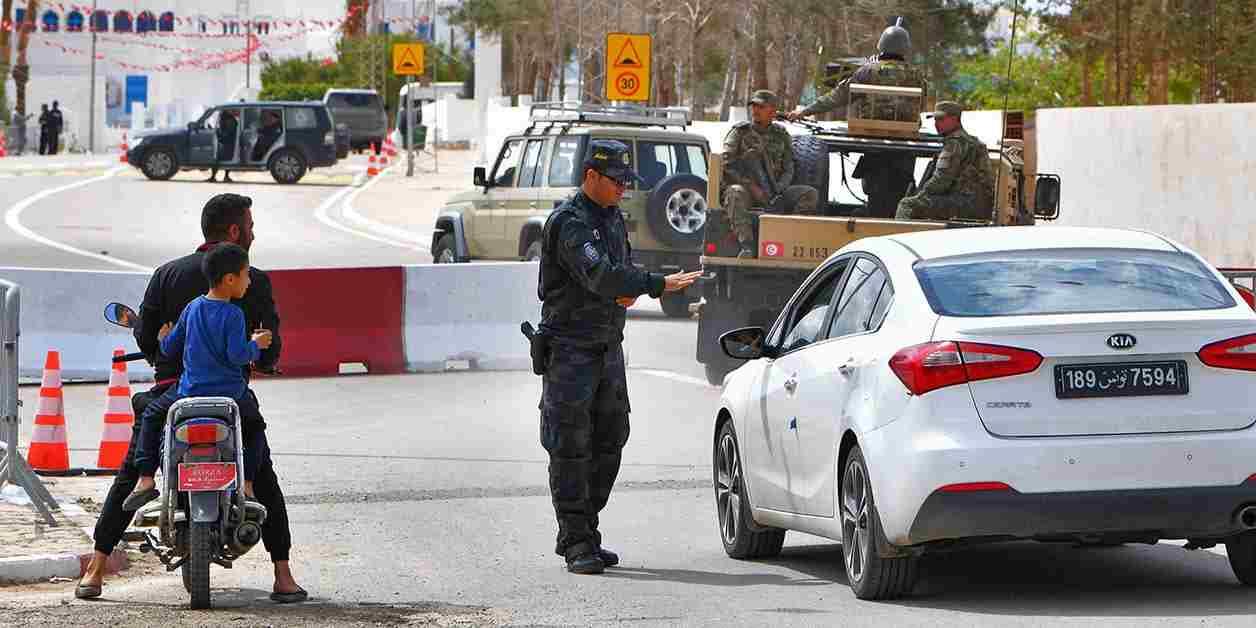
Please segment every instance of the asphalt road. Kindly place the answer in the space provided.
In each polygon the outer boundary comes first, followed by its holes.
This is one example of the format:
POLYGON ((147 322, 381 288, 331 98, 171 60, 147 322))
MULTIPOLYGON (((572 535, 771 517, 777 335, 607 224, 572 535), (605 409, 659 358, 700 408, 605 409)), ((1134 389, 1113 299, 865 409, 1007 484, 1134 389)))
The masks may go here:
MULTIPOLYGON (((617 489, 602 519, 607 544, 622 553, 623 565, 601 577, 569 575, 552 551, 555 525, 546 487, 546 456, 538 442, 539 379, 527 373, 453 372, 427 375, 263 380, 256 382, 277 467, 291 505, 294 570, 315 599, 298 607, 277 607, 267 600, 269 564, 260 546, 231 570, 212 568, 215 610, 190 612, 179 578, 141 561, 127 576, 110 580, 102 602, 76 602, 69 584, 0 589, 0 626, 361 625, 566 625, 1117 626, 1251 626, 1256 618, 1256 596, 1237 585, 1222 550, 1188 552, 1172 544, 1092 549, 1031 543, 980 546, 927 557, 915 596, 892 604, 855 601, 843 577, 841 547, 826 539, 791 533, 779 559, 737 562, 726 557, 719 542, 710 481, 711 422, 720 391, 707 385, 692 355, 696 321, 667 320, 648 298, 632 312, 626 334, 633 427, 617 489)), ((319 206, 342 208, 349 187, 246 183, 228 187, 186 181, 158 184, 121 175, 30 202, 20 215, 22 228, 80 250, 150 267, 196 246, 198 205, 211 193, 231 188, 257 200, 259 267, 282 267, 405 263, 415 251, 330 226, 314 214, 319 206)), ((106 390, 98 385, 74 385, 64 391, 74 465, 91 465, 99 437, 106 390)), ((117 263, 40 244, 5 225, 0 230, 3 265, 118 269, 117 263)), ((42 191, 73 182, 63 177, 18 177, 0 182, 0 212, 42 191)), ((417 209, 402 216, 380 210, 376 198, 369 218, 409 230, 423 224, 440 197, 416 195, 417 209)), ((34 407, 35 387, 21 390, 26 409, 34 407)))

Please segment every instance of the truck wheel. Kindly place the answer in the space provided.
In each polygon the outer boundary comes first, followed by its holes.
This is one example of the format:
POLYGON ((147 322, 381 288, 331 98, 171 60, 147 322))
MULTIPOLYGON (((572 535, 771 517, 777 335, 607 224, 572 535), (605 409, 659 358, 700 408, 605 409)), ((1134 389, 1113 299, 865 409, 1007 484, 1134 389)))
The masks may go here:
POLYGON ((688 306, 695 301, 686 294, 671 294, 665 295, 660 298, 660 304, 665 315, 671 318, 687 319, 692 316, 688 306))
POLYGON ((649 195, 646 205, 646 219, 653 233, 664 244, 673 247, 698 249, 703 241, 703 231, 707 218, 708 203, 705 197, 707 184, 703 178, 690 174, 677 174, 662 180, 649 195))
POLYGON ((1244 532, 1229 538, 1226 542, 1226 552, 1236 578, 1245 586, 1256 586, 1256 532, 1244 532))
POLYGON ((191 522, 189 526, 189 551, 186 561, 182 566, 184 579, 190 595, 192 609, 205 609, 210 607, 210 576, 209 572, 212 552, 214 548, 214 535, 213 524, 206 522, 191 522))
POLYGON ((433 252, 433 263, 453 263, 457 262, 453 234, 449 233, 445 233, 439 238, 436 246, 433 252))
POLYGON ((294 184, 300 181, 306 173, 307 165, 304 158, 294 150, 283 150, 272 158, 268 169, 277 183, 284 184, 294 184))
POLYGON ((160 147, 148 151, 143 159, 141 170, 148 179, 161 181, 170 180, 178 171, 178 160, 172 149, 160 147))
POLYGON ((811 186, 819 192, 819 210, 822 215, 828 203, 829 191, 829 151, 827 146, 819 137, 804 135, 793 137, 793 150, 795 158, 795 173, 793 184, 811 186))

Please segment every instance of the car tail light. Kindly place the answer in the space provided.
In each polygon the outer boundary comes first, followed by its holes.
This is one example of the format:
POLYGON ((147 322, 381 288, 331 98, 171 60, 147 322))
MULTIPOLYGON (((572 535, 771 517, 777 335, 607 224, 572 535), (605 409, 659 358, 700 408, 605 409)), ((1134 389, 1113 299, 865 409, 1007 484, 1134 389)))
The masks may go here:
POLYGON ((890 359, 890 366, 909 391, 917 395, 922 395, 932 390, 963 383, 1025 374, 1036 370, 1042 362, 1042 357, 1034 351, 1010 347, 977 343, 945 341, 917 345, 901 350, 890 359))
POLYGON ((1234 286, 1244 301, 1254 310, 1256 310, 1256 292, 1241 285, 1235 284, 1234 286))
POLYGON ((1251 371, 1256 371, 1256 334, 1252 334, 1212 343, 1203 347, 1198 353, 1198 357, 1205 365, 1222 368, 1251 371))
POLYGON ((717 245, 714 243, 707 243, 705 246, 705 252, 709 255, 714 255, 717 251, 717 245))
POLYGON ((227 440, 228 432, 226 425, 220 422, 215 421, 207 423, 185 423, 176 429, 175 438, 180 442, 192 445, 207 444, 213 444, 227 440))
POLYGON ((950 493, 986 492, 993 491, 1011 491, 1012 489, 1008 484, 1001 482, 972 482, 968 483, 961 483, 946 485, 939 488, 937 492, 950 493))

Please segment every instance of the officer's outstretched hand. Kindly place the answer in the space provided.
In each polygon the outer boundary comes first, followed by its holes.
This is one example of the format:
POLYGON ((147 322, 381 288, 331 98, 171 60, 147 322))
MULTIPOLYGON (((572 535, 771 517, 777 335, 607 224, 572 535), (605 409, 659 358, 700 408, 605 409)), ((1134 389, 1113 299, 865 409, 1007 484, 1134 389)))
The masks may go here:
POLYGON ((628 308, 632 307, 635 303, 639 297, 617 297, 616 300, 617 304, 624 308, 628 308))
POLYGON ((682 271, 665 277, 665 292, 677 292, 686 289, 690 286, 702 275, 702 271, 694 271, 686 273, 682 271))

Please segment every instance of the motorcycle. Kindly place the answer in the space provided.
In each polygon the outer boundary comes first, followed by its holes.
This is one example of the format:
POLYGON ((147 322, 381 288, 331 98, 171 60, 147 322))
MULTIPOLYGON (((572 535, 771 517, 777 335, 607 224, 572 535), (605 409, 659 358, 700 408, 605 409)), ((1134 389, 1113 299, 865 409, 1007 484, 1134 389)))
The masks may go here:
MULTIPOLYGON (((176 402, 168 412, 162 437, 161 476, 157 481, 161 497, 136 511, 133 526, 140 529, 127 532, 127 540, 139 543, 141 552, 154 552, 169 572, 181 568, 184 586, 190 595, 193 610, 210 607, 210 563, 228 568, 261 540, 261 526, 268 516, 265 507, 258 503, 245 500, 241 475, 243 468, 243 442, 240 412, 234 400, 226 397, 190 397, 176 402)), ((105 319, 113 324, 132 329, 139 325, 140 317, 132 308, 120 303, 109 303, 105 309, 105 319)), ((113 357, 114 363, 146 359, 141 352, 113 357)))

